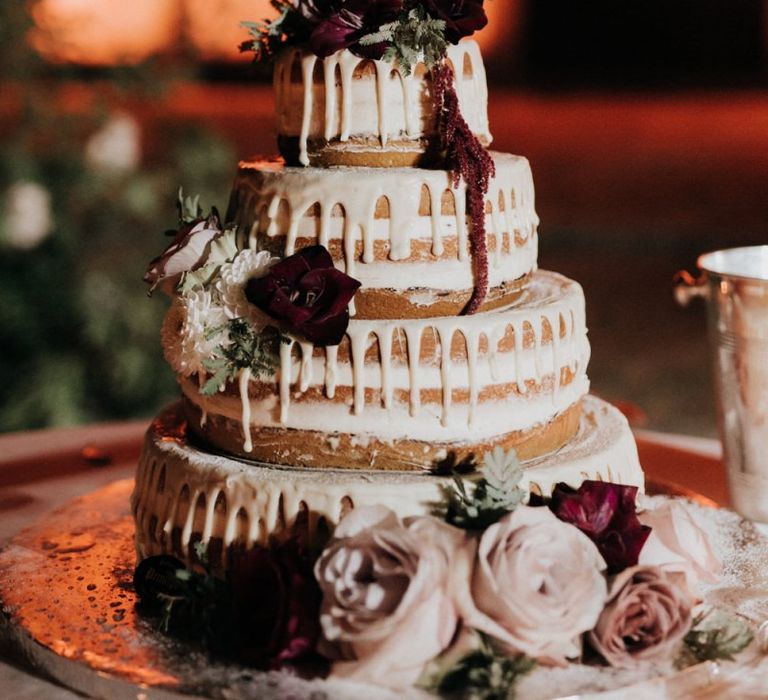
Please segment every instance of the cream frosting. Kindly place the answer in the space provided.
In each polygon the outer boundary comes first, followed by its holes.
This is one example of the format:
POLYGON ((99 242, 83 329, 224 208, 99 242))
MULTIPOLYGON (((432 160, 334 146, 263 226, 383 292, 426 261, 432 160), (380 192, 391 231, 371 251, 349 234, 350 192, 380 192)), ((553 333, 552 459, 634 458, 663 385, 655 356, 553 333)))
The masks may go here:
MULTIPOLYGON (((577 283, 555 273, 538 270, 518 304, 499 310, 471 316, 392 320, 351 320, 346 334, 349 340, 351 361, 340 361, 335 346, 316 358, 312 344, 291 337, 280 345, 280 365, 277 374, 278 392, 266 398, 248 398, 247 382, 240 382, 240 398, 225 394, 200 395, 197 381, 181 380, 182 392, 206 415, 220 415, 243 422, 245 446, 250 442, 249 427, 274 427, 374 435, 386 439, 461 441, 486 438, 546 423, 579 400, 588 390, 587 368, 590 352, 586 329, 583 291, 577 283), (313 386, 332 399, 339 387, 351 387, 352 403, 293 401, 313 386), (484 389, 511 384, 517 385, 516 395, 505 391, 503 401, 478 401, 484 389), (431 360, 421 359, 422 340, 426 330, 434 330, 440 341, 431 360), (467 360, 457 359, 439 349, 449 347, 457 333, 464 340, 467 360), (421 391, 432 388, 441 391, 442 405, 421 404, 421 391), (379 362, 364 359, 373 338, 378 341, 379 362), (515 349, 501 351, 498 345, 511 328, 515 349), (368 389, 378 390, 382 399, 377 404, 365 403, 368 389), (408 353, 405 364, 392 352, 395 342, 408 353), (408 390, 408 404, 393 400, 397 389, 408 390), (464 389, 469 394, 466 402, 454 402, 454 391, 464 389), (573 380, 561 386, 564 367, 570 371, 573 380), (481 340, 488 342, 489 352, 480 354, 481 340), (533 337, 531 346, 524 345, 526 330, 533 337), (531 381, 538 391, 528 391, 531 381)), ((166 344, 165 353, 176 370, 184 366, 178 356, 179 344, 166 344)), ((196 372, 180 371, 187 378, 196 372)), ((190 366, 202 366, 202 358, 190 366)))
MULTIPOLYGON (((161 553, 175 553, 187 561, 191 560, 190 543, 199 539, 206 545, 212 538, 220 539, 224 549, 237 542, 248 546, 267 543, 272 536, 280 537, 302 528, 314 545, 324 538, 350 508, 366 505, 386 505, 402 517, 433 512, 445 501, 444 489, 451 484, 451 478, 424 474, 365 471, 308 470, 251 463, 201 452, 179 437, 177 409, 171 406, 149 429, 139 467, 132 502, 137 525, 136 542, 139 559, 161 553)), ((606 403, 592 396, 585 398, 581 427, 576 437, 558 452, 523 463, 525 469, 523 485, 529 491, 548 495, 555 484, 562 481, 576 487, 586 478, 643 486, 644 481, 631 431, 621 413, 606 403)))
MULTIPOLYGON (((383 60, 372 61, 358 57, 347 50, 337 52, 322 60, 306 49, 297 48, 285 51, 277 58, 273 74, 278 134, 298 137, 301 164, 309 165, 308 140, 313 139, 348 141, 350 137, 374 135, 384 149, 390 140, 406 137, 413 140, 435 133, 435 112, 424 71, 418 68, 408 75, 395 63, 383 60), (364 64, 374 65, 374 76, 368 77, 360 74, 358 69, 364 64), (318 69, 322 77, 316 82, 315 76, 318 69)), ((479 47, 474 41, 465 41, 458 45, 448 45, 447 57, 455 69, 455 84, 461 112, 473 132, 491 142, 487 113, 488 96, 485 70, 479 47)))
MULTIPOLYGON (((291 168, 277 161, 241 162, 226 218, 237 224, 244 246, 257 249, 274 236, 285 236, 284 256, 293 254, 299 237, 316 238, 318 244, 328 247, 331 241, 341 241, 345 260, 338 267, 362 283, 363 288, 382 288, 400 290, 416 287, 449 290, 469 289, 475 285, 469 248, 466 209, 466 183, 461 181, 456 188, 448 171, 413 168, 291 168), (409 261, 413 241, 430 241, 434 256, 444 255, 445 240, 457 238, 457 257, 424 262, 409 261), (447 217, 441 213, 441 202, 446 192, 453 199, 455 214, 447 217), (389 260, 375 260, 374 243, 384 241, 389 249, 389 260), (389 218, 375 217, 377 203, 383 198, 388 202, 389 218), (430 216, 419 214, 423 189, 429 194, 430 216), (310 218, 305 215, 319 206, 318 219, 310 218), (332 216, 336 206, 343 210, 343 216, 332 216), (362 242, 362 257, 355 252, 358 242, 362 242)), ((490 181, 487 198, 486 232, 495 238, 495 249, 490 252, 489 278, 491 286, 518 279, 536 268, 538 241, 534 189, 530 166, 525 158, 508 154, 492 153, 497 173, 490 181)))

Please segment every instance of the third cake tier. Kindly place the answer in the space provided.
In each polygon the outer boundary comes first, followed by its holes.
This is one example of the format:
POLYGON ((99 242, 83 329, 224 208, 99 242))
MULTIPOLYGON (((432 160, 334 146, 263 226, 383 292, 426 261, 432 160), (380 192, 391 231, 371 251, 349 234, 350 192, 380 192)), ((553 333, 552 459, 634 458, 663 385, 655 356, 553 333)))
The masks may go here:
POLYGON ((195 302, 173 303, 163 333, 166 357, 178 372, 191 433, 213 448, 266 462, 316 468, 432 469, 445 460, 459 461, 477 456, 496 445, 515 449, 524 460, 558 449, 574 435, 579 423, 581 398, 588 392, 587 366, 590 352, 586 334, 583 292, 578 284, 552 272, 538 271, 518 303, 501 309, 471 316, 396 320, 352 319, 340 345, 316 349, 311 343, 290 339, 280 344, 279 364, 273 376, 230 382, 214 395, 204 395, 198 390, 204 378, 189 368, 204 365, 204 357, 189 361, 196 347, 184 337, 198 315, 215 316, 211 299, 200 301, 206 308, 197 310, 195 302))
MULTIPOLYGON (((475 277, 468 238, 471 224, 466 212, 466 182, 455 187, 449 171, 413 168, 288 168, 280 161, 241 162, 226 218, 236 224, 244 246, 268 250, 283 258, 304 247, 317 244, 327 247, 337 267, 363 284, 353 300, 356 319, 452 316, 460 313, 472 295, 475 277)), ((527 159, 517 156, 493 152, 496 174, 490 181, 485 210, 485 226, 489 260, 489 291, 481 311, 506 305, 517 299, 537 264, 538 241, 533 182, 527 159)))

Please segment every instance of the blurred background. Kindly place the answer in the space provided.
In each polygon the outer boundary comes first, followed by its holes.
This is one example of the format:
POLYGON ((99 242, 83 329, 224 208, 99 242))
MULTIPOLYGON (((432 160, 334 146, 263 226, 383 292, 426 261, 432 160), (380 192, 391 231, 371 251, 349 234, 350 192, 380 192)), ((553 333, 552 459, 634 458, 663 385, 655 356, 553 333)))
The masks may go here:
MULTIPOLYGON (((267 0, 35 0, 2 3, 0 10, 0 432, 147 416, 176 394, 172 373, 162 361, 158 332, 166 303, 160 298, 147 299, 141 278, 147 262, 165 246, 163 231, 174 226, 176 190, 201 193, 203 205, 224 207, 238 157, 275 152, 268 67, 254 65, 235 48, 246 35, 237 23, 269 15, 267 0)), ((654 429, 714 436, 715 422, 703 306, 677 309, 672 297, 672 277, 679 268, 694 269, 697 254, 720 247, 768 242, 768 20, 763 0, 488 0, 489 27, 479 34, 491 83, 490 118, 496 149, 524 154, 532 161, 541 220, 541 265, 580 280, 586 290, 593 357, 590 369, 594 392, 626 408, 634 423, 654 429)))

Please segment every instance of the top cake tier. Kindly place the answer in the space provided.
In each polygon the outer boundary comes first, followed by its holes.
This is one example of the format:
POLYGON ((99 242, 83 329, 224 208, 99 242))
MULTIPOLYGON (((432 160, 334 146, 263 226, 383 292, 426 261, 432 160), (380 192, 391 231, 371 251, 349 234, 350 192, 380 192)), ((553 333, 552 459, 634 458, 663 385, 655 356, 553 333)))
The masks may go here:
MULTIPOLYGON (((396 63, 359 58, 346 49, 322 60, 306 49, 296 48, 282 52, 275 63, 274 76, 279 150, 289 164, 321 166, 345 165, 377 167, 430 166, 439 164, 440 140, 429 71, 420 63, 406 76, 396 63)), ((486 147, 492 140, 488 124, 486 75, 479 47, 473 40, 448 46, 447 59, 454 71, 456 90, 462 115, 473 132, 486 147)))

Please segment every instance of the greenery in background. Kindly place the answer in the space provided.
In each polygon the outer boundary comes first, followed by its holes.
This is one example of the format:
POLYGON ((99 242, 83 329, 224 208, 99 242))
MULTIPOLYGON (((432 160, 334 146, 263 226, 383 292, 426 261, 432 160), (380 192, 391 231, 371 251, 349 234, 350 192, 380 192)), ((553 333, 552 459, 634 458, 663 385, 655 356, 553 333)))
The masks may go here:
MULTIPOLYGON (((114 115, 102 83, 93 85, 94 108, 87 114, 66 114, 56 108, 56 93, 73 74, 45 66, 25 44, 24 35, 29 25, 24 3, 2 3, 0 10, 0 81, 13 92, 20 106, 18 116, 0 123, 0 392, 0 432, 148 415, 176 392, 172 374, 162 358, 158 331, 166 305, 160 297, 148 300, 142 278, 147 263, 169 242, 161 233, 174 224, 173 206, 179 184, 202 194, 202 202, 225 201, 235 157, 230 144, 201 129, 168 124, 154 127, 152 135, 163 148, 152 164, 141 158, 133 166, 112 169, 95 167, 85 157, 85 145, 114 115), (20 184, 32 184, 49 198, 51 227, 35 245, 20 245, 11 231, 11 190, 20 184)), ((181 75, 180 67, 147 64, 124 71, 109 72, 103 79, 123 97, 135 102, 156 98, 158 89, 181 75)))

